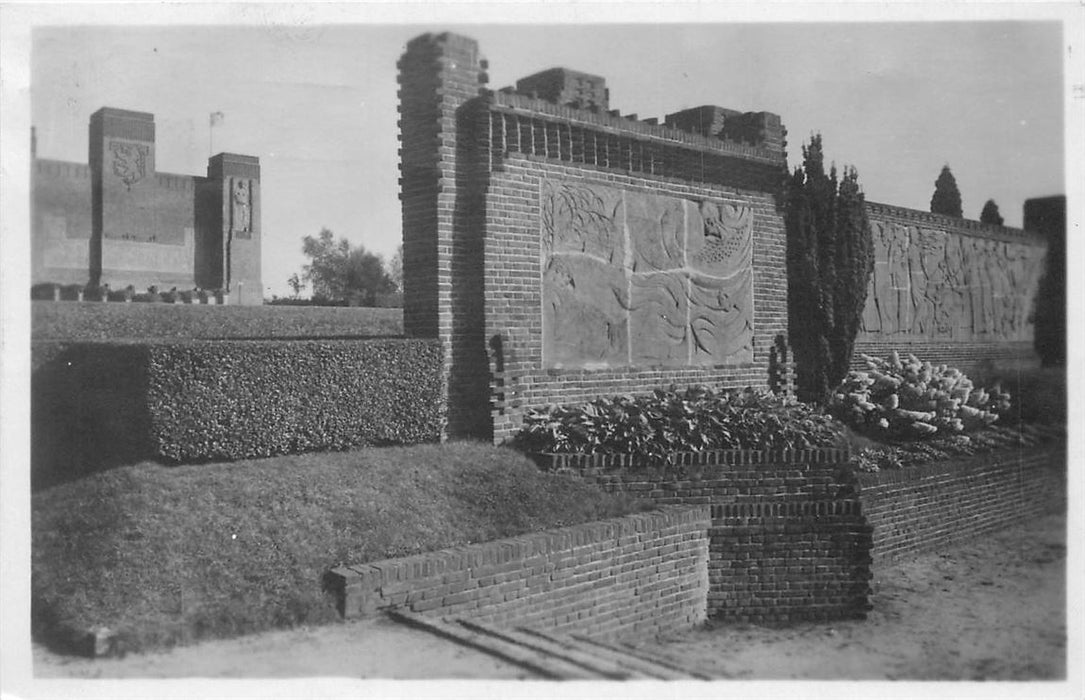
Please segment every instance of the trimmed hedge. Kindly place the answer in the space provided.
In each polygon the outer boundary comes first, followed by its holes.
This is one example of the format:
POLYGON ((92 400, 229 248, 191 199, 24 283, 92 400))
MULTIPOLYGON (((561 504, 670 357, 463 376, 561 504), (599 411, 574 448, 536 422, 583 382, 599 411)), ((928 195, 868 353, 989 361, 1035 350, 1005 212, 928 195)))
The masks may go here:
POLYGON ((52 481, 149 457, 176 463, 229 460, 372 445, 410 444, 440 440, 444 417, 441 382, 442 354, 437 340, 369 339, 365 340, 233 341, 199 341, 144 343, 35 343, 32 386, 34 475, 52 481))
POLYGON ((437 341, 392 339, 363 341, 226 341, 150 346, 148 403, 158 455, 174 461, 226 460, 375 445, 410 444, 439 440, 443 415, 441 395, 441 351, 437 341))
POLYGON ((37 301, 32 304, 32 336, 34 340, 111 341, 122 339, 138 342, 153 340, 229 339, 314 338, 334 339, 403 336, 402 311, 398 309, 261 306, 231 306, 196 304, 132 303, 94 303, 72 304, 37 301))

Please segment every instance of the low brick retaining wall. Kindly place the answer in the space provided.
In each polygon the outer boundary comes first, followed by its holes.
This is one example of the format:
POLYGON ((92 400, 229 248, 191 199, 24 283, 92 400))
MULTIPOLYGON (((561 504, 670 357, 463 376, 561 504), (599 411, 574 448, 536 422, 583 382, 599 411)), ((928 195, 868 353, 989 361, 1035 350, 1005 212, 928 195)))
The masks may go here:
POLYGON ((353 617, 395 607, 440 616, 453 615, 491 623, 530 626, 602 636, 654 632, 693 625, 709 617, 734 622, 786 622, 863 617, 870 606, 872 567, 885 566, 903 557, 933 551, 946 544, 1005 527, 1041 512, 1065 508, 1066 451, 1063 443, 871 474, 855 474, 847 465, 848 453, 838 450, 776 451, 727 451, 680 455, 666 468, 636 466, 625 456, 537 455, 544 468, 572 470, 609 492, 622 492, 653 500, 659 511, 392 560, 338 568, 328 573, 325 583, 345 617, 353 617))
POLYGON ((949 543, 999 529, 1041 513, 1065 508, 1066 451, 1063 445, 981 455, 953 462, 942 462, 890 471, 857 474, 859 496, 867 522, 873 526, 873 559, 876 566, 882 566, 906 557, 933 551, 949 543))
POLYGON ((871 533, 853 496, 854 486, 845 465, 849 458, 845 451, 829 449, 773 451, 733 450, 675 455, 675 464, 665 468, 634 466, 624 457, 600 455, 548 455, 537 458, 545 468, 571 469, 606 490, 650 498, 657 504, 693 503, 711 506, 709 568, 708 616, 718 619, 743 622, 775 622, 850 618, 864 615, 868 604, 871 533))
POLYGON ((705 601, 708 589, 709 509, 705 506, 663 506, 656 511, 407 557, 333 569, 325 577, 325 588, 336 597, 341 614, 348 618, 399 608, 430 615, 464 617, 483 622, 529 626, 605 636, 635 632, 648 634, 694 625, 706 619, 705 601))

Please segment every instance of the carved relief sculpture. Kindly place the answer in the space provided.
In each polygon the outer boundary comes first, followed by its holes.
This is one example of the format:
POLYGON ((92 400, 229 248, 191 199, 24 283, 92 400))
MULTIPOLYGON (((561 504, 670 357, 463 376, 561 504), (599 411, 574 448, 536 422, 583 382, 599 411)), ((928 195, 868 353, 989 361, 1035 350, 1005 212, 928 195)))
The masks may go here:
POLYGON ((868 338, 889 337, 958 340, 1029 340, 1031 331, 1028 319, 1042 266, 1042 249, 1023 243, 996 240, 934 229, 875 220, 871 222, 876 258, 863 317, 862 333, 868 338))
POLYGON ((752 361, 752 212, 716 202, 703 202, 564 181, 544 181, 541 194, 543 293, 544 361, 549 367, 674 366, 709 365, 752 361))
POLYGON ((130 189, 132 185, 144 178, 146 174, 146 162, 150 147, 141 144, 118 141, 110 141, 109 146, 112 157, 112 172, 130 189))

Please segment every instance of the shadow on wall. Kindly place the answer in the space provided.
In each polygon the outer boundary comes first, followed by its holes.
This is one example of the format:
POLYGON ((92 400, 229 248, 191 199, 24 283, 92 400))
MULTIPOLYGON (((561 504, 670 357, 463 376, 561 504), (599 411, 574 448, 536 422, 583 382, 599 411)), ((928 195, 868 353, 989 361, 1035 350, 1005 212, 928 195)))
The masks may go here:
POLYGON ((149 441, 150 417, 147 407, 146 347, 111 345, 108 352, 101 352, 101 344, 57 344, 35 348, 35 361, 31 381, 31 486, 35 491, 102 471, 153 457, 154 451, 149 441))

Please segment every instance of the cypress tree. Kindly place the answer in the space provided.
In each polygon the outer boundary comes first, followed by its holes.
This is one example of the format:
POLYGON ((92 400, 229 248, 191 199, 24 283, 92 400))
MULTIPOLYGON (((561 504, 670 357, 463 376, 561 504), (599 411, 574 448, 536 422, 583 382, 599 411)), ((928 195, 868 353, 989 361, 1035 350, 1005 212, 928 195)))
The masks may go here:
POLYGON ((961 196, 954 177, 947 163, 943 168, 935 183, 935 190, 931 199, 930 210, 933 213, 963 218, 961 196))
POLYGON ((1002 225, 1004 220, 1000 214, 998 206, 993 199, 989 199, 985 204, 980 215, 980 222, 988 224, 1002 225))
POLYGON ((822 402, 846 376, 867 295, 869 281, 873 268, 873 245, 864 199, 855 168, 847 168, 839 181, 835 166, 825 173, 821 135, 813 135, 809 146, 803 146, 803 166, 796 168, 788 182, 786 207, 789 334, 795 360, 798 397, 803 401, 822 402))

